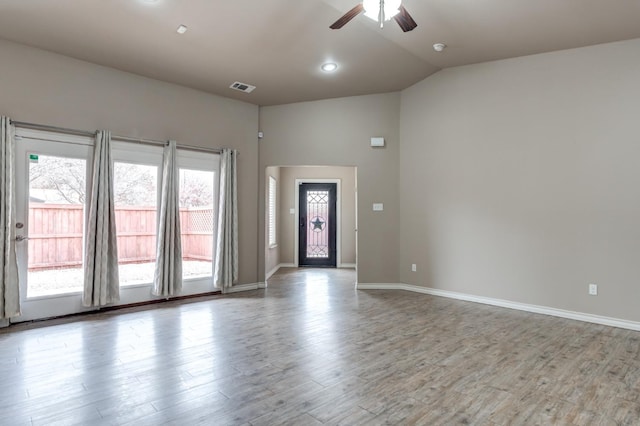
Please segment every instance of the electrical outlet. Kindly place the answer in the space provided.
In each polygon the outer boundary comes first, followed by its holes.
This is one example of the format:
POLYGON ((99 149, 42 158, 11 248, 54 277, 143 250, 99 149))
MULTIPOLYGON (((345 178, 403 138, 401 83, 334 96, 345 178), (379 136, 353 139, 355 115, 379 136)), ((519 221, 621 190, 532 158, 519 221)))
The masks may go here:
POLYGON ((417 266, 416 264, 412 264, 411 266, 411 270, 412 272, 416 272, 417 270, 417 266))
POLYGON ((589 295, 594 295, 594 296, 598 294, 598 288, 597 284, 589 284, 589 295))

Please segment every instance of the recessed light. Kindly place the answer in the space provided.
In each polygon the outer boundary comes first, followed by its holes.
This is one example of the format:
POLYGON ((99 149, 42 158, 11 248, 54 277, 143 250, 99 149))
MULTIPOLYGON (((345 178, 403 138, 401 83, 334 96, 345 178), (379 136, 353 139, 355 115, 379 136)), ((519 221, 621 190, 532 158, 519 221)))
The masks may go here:
POLYGON ((176 31, 177 31, 178 34, 182 34, 186 33, 187 29, 188 28, 184 25, 179 25, 179 26, 176 31))
POLYGON ((326 72, 332 72, 336 70, 337 70, 338 67, 337 64, 333 63, 324 63, 321 67, 322 70, 326 72))

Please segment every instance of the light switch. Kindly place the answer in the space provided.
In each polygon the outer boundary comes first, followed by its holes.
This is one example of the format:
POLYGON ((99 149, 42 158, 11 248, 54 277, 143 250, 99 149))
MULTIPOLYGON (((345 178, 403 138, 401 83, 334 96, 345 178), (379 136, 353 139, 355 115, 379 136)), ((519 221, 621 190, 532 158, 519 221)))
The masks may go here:
POLYGON ((383 203, 373 203, 373 211, 383 211, 383 203))
POLYGON ((295 208, 290 208, 290 213, 291 215, 295 215, 295 208))

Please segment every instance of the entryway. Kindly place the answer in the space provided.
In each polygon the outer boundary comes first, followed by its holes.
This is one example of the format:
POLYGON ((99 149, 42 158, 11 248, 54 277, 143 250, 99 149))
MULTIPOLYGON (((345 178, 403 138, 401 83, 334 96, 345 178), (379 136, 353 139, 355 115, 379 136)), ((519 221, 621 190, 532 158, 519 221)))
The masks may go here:
POLYGON ((270 166, 265 168, 265 250, 264 267, 266 281, 280 268, 303 267, 338 268, 356 268, 357 256, 357 168, 353 166, 270 166))
POLYGON ((336 203, 337 183, 301 183, 298 188, 299 198, 299 227, 298 232, 299 266, 332 267, 336 267, 336 203))

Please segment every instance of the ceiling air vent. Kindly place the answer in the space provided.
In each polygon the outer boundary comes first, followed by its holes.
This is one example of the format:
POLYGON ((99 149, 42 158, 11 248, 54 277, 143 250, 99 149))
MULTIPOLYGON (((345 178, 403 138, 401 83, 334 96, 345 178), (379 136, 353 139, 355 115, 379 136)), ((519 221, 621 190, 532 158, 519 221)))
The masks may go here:
POLYGON ((230 85, 232 89, 247 93, 251 93, 256 87, 245 83, 237 82, 237 81, 230 85))

